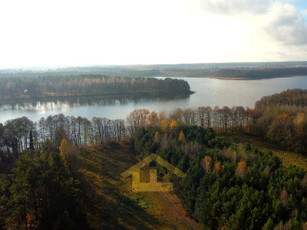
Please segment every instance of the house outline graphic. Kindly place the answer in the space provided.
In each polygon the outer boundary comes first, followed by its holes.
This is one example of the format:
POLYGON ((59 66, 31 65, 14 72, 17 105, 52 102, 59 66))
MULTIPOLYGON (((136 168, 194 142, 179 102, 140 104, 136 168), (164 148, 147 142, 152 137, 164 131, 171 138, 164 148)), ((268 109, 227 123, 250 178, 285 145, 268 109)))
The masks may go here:
POLYGON ((149 174, 149 182, 145 183, 140 182, 140 170, 147 165, 154 161, 155 162, 161 166, 165 167, 169 172, 177 176, 182 178, 185 177, 185 173, 184 173, 179 169, 175 167, 159 156, 155 154, 152 154, 147 157, 133 166, 131 167, 121 174, 122 177, 128 177, 132 174, 132 191, 135 192, 168 192, 173 191, 173 184, 168 182, 158 182, 157 179, 157 170, 155 169, 150 169, 149 174))

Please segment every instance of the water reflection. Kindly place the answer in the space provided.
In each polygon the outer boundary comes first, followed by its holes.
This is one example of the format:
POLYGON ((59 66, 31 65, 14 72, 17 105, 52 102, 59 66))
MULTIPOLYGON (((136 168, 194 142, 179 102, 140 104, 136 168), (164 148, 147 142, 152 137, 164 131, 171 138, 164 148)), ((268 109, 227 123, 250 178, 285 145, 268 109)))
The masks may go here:
POLYGON ((76 107, 87 106, 108 106, 106 105, 119 106, 124 105, 132 103, 136 104, 150 102, 154 101, 158 103, 168 101, 184 99, 189 97, 190 95, 183 94, 181 95, 168 95, 155 97, 153 96, 145 96, 141 98, 136 96, 116 97, 78 97, 61 100, 58 99, 45 101, 33 101, 19 102, 15 102, 0 104, 0 111, 16 110, 29 111, 44 112, 56 110, 63 111, 76 107))
POLYGON ((228 106, 230 107, 240 105, 246 107, 253 107, 256 101, 264 96, 280 92, 287 89, 300 88, 307 89, 307 77, 290 77, 288 78, 281 78, 257 80, 224 80, 205 78, 179 78, 186 80, 191 85, 191 90, 196 91, 196 93, 189 96, 185 95, 157 97, 124 97, 110 98, 93 97, 71 98, 64 100, 55 99, 51 101, 29 102, 22 103, 17 102, 0 106, 0 123, 17 117, 26 116, 35 122, 42 117, 62 113, 67 116, 81 116, 90 119, 94 117, 104 117, 112 119, 125 119, 132 110, 136 109, 145 108, 159 112, 168 112, 175 108, 195 108, 201 106, 228 106))

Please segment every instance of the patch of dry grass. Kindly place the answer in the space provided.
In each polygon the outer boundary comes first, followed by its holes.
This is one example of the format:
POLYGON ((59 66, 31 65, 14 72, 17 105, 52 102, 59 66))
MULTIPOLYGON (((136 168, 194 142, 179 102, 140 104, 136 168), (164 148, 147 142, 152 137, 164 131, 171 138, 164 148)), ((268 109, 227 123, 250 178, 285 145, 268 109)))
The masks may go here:
POLYGON ((282 160, 284 166, 295 165, 302 168, 307 171, 307 156, 306 156, 296 153, 282 150, 276 146, 272 144, 266 142, 258 138, 248 136, 244 135, 237 135, 233 136, 226 136, 226 138, 235 143, 240 144, 245 143, 247 142, 256 147, 260 150, 263 151, 271 151, 282 160))
POLYGON ((122 178, 120 174, 138 162, 138 157, 132 152, 127 144, 109 144, 102 147, 92 147, 81 150, 80 156, 78 162, 78 174, 81 182, 86 191, 88 201, 86 210, 88 215, 88 219, 91 225, 95 229, 184 229, 198 229, 196 222, 188 217, 185 212, 178 197, 171 193, 159 193, 155 192, 141 193, 133 193, 131 190, 131 178, 122 178))

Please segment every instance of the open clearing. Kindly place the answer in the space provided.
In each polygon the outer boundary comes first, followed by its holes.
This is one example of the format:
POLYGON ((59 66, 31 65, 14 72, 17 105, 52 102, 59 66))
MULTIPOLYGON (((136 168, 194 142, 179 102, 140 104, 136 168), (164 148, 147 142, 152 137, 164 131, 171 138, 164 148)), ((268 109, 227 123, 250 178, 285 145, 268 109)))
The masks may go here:
POLYGON ((163 229, 199 229, 198 225, 193 219, 189 218, 184 210, 178 197, 172 193, 153 192, 139 193, 133 193, 131 190, 131 178, 125 179, 121 178, 121 173, 138 162, 138 158, 130 149, 128 144, 109 144, 101 148, 88 148, 82 150, 78 163, 78 175, 82 185, 86 190, 86 195, 87 199, 90 203, 85 202, 86 209, 90 225, 95 229, 163 229))
POLYGON ((307 157, 297 153, 286 151, 280 149, 274 145, 266 142, 258 138, 245 135, 236 135, 232 136, 226 136, 226 138, 230 140, 230 141, 238 144, 249 143, 257 148, 262 151, 271 151, 276 155, 282 160, 284 166, 295 165, 302 168, 307 171, 307 157))

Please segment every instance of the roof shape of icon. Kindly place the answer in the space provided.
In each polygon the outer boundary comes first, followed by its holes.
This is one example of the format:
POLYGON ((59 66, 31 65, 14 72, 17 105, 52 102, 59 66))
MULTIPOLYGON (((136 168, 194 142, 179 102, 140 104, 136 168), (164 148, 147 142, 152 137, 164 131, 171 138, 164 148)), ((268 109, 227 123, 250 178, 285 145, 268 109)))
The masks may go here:
POLYGON ((144 167, 152 162, 155 162, 161 166, 165 167, 168 171, 179 177, 185 177, 185 173, 184 173, 179 169, 175 167, 159 156, 155 154, 152 154, 147 157, 133 166, 131 167, 121 174, 122 177, 128 177, 136 172, 141 170, 144 167))

